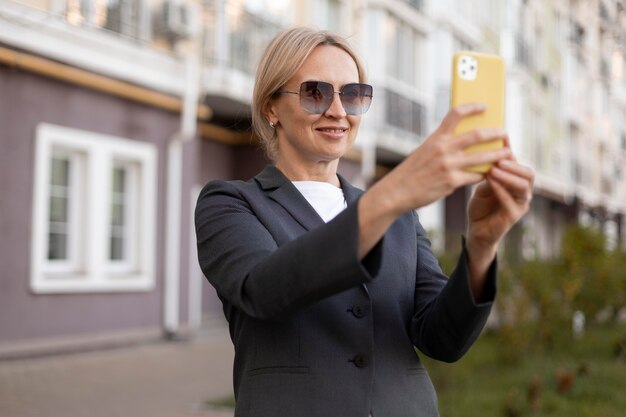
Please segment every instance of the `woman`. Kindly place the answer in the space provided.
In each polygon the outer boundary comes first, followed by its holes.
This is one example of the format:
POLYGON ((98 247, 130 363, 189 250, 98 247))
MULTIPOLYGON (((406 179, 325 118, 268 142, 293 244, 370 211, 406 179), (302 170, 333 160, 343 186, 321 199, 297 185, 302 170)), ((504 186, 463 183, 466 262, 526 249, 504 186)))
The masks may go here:
POLYGON ((528 210, 534 174, 514 161, 504 131, 487 129, 456 136, 452 132, 461 119, 483 111, 481 105, 464 105, 452 110, 434 133, 399 165, 364 194, 336 173, 339 159, 355 142, 362 114, 368 109, 373 91, 366 83, 362 64, 344 39, 334 34, 299 28, 280 33, 268 47, 257 71, 253 100, 253 124, 274 162, 250 181, 212 181, 204 187, 195 210, 200 265, 222 300, 235 350, 234 377, 236 416, 273 417, 367 417, 438 416, 436 394, 415 350, 442 361, 457 361, 477 338, 488 316, 495 293, 497 244, 508 230, 528 210), (462 186, 479 183, 468 208, 469 227, 457 268, 449 279, 442 273, 414 210, 438 200, 462 186), (502 150, 469 154, 462 152, 469 145, 504 139, 508 146, 502 150), (468 172, 463 168, 486 163, 496 164, 487 175, 468 172))

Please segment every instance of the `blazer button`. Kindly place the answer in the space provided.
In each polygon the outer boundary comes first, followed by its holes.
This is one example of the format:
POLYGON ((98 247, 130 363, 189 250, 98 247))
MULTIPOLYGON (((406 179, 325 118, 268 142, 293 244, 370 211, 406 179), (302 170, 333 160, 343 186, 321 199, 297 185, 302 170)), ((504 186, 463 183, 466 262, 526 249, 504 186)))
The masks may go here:
POLYGON ((362 318, 367 315, 366 310, 366 309, 360 306, 360 305, 356 305, 349 309, 356 318, 362 318))
POLYGON ((364 368, 368 366, 368 361, 366 357, 362 355, 357 355, 349 362, 353 362, 356 367, 360 368, 364 368))

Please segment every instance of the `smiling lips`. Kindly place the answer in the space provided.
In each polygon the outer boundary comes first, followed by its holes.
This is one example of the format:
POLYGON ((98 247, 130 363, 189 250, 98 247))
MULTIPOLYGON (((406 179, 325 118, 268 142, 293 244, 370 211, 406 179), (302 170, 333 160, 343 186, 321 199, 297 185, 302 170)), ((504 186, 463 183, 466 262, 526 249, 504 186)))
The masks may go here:
POLYGON ((341 137, 348 130, 347 128, 339 127, 324 127, 322 128, 317 128, 316 130, 328 136, 337 137, 341 137))

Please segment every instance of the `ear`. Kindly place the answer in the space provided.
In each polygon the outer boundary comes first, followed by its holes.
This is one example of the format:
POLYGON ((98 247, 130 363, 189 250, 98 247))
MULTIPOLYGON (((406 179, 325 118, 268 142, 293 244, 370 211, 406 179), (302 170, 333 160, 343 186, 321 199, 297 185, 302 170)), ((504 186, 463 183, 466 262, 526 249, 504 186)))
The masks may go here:
POLYGON ((279 119, 279 115, 277 106, 275 101, 273 100, 269 100, 265 105, 263 111, 263 113, 265 117, 269 124, 271 122, 275 124, 278 124, 279 119))

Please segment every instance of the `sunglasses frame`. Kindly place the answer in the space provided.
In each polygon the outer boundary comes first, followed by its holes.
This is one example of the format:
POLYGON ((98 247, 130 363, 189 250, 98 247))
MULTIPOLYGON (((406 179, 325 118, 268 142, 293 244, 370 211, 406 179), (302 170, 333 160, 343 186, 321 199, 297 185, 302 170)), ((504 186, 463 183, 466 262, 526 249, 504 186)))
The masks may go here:
MULTIPOLYGON (((283 89, 276 90, 275 94, 294 94, 300 96, 300 104, 303 109, 309 113, 314 114, 324 114, 332 105, 334 98, 334 94, 339 94, 341 103, 347 115, 361 115, 366 113, 369 109, 373 95, 373 88, 371 85, 363 83, 349 83, 342 86, 339 91, 335 91, 333 85, 327 82, 321 81, 314 81, 305 81, 301 83, 299 91, 283 89), (303 97, 303 93, 306 92, 305 87, 308 83, 315 83, 318 85, 322 85, 329 86, 333 92, 333 96, 326 107, 321 112, 312 110, 307 106, 302 103, 303 97), (357 85, 361 90, 362 86, 369 87, 371 94, 358 95, 361 97, 369 97, 369 102, 364 110, 358 112, 349 112, 344 101, 345 87, 357 85)), ((322 96, 326 99, 328 97, 322 96)))

